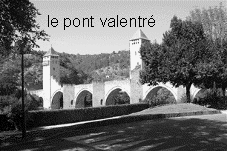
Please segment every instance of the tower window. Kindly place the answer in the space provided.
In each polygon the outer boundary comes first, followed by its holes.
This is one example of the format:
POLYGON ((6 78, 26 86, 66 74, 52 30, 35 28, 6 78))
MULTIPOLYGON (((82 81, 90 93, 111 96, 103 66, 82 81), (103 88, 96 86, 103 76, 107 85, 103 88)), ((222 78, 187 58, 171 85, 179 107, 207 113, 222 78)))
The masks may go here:
POLYGON ((52 69, 55 70, 55 68, 52 69))

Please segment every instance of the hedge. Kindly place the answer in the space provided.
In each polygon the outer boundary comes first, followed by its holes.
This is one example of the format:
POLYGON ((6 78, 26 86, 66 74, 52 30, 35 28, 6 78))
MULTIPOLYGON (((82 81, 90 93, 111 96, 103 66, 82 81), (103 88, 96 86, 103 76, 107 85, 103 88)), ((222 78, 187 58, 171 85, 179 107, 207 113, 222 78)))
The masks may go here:
POLYGON ((106 106, 102 107, 86 108, 74 109, 54 110, 50 110, 32 111, 28 111, 27 127, 30 128, 36 127, 53 125, 70 123, 93 120, 107 118, 116 116, 125 115, 143 110, 149 108, 149 104, 144 104, 141 103, 137 104, 130 104, 124 105, 106 106))
POLYGON ((1 120, 0 125, 0 132, 3 131, 14 130, 15 129, 13 124, 9 122, 9 117, 8 119, 7 114, 0 114, 0 122, 1 120))

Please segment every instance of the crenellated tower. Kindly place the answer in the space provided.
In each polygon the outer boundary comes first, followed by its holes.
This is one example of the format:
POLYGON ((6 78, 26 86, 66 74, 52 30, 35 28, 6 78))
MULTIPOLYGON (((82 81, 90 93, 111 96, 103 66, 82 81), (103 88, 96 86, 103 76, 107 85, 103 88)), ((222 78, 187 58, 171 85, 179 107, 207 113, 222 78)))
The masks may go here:
POLYGON ((140 53, 140 48, 142 44, 142 43, 149 42, 151 41, 146 37, 146 36, 141 29, 138 29, 131 39, 129 40, 130 54, 130 70, 132 71, 137 66, 141 66, 141 69, 143 65, 140 53))
POLYGON ((44 96, 43 101, 44 99, 43 106, 45 108, 49 108, 51 107, 52 99, 53 96, 52 96, 56 91, 57 90, 61 88, 60 83, 60 65, 59 56, 55 50, 51 47, 43 57, 43 90, 45 95, 44 96))
POLYGON ((131 92, 130 97, 131 104, 139 102, 140 99, 142 99, 143 91, 142 85, 140 82, 140 71, 143 67, 143 62, 141 58, 140 51, 140 49, 143 43, 147 42, 151 42, 150 41, 146 36, 141 29, 138 29, 131 39, 129 40, 130 54, 130 87, 131 92))

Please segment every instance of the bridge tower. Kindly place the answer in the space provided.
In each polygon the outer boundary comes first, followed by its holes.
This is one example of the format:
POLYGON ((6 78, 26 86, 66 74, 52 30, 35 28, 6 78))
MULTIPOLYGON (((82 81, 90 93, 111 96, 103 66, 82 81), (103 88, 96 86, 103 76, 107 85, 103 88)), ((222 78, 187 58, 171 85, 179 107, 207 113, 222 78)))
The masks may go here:
POLYGON ((44 94, 43 101, 44 99, 43 106, 45 108, 50 108, 51 106, 53 94, 59 89, 61 88, 60 83, 60 65, 59 56, 55 50, 51 47, 43 57, 43 88, 44 94))
POLYGON ((142 43, 149 42, 151 41, 146 37, 146 36, 141 29, 138 29, 131 39, 129 40, 130 42, 129 47, 130 45, 130 69, 131 71, 136 68, 134 67, 141 66, 141 70, 143 65, 140 53, 140 48, 142 44, 142 43))
POLYGON ((141 29, 138 29, 131 39, 129 40, 130 54, 130 88, 131 92, 130 93, 130 103, 138 103, 141 98, 142 100, 143 90, 142 85, 139 80, 139 73, 142 68, 143 68, 143 64, 140 53, 140 48, 142 44, 146 42, 150 42, 150 41, 146 36, 141 29))

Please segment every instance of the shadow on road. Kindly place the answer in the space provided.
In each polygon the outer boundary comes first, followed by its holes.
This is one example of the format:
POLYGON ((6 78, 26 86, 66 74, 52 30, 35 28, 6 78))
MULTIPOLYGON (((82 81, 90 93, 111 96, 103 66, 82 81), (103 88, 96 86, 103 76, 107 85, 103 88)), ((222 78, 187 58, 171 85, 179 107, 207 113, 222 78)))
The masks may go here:
MULTIPOLYGON (((57 135, 52 139, 44 140, 46 141, 35 142, 19 145, 13 148, 3 148, 6 150, 24 150, 28 149, 33 150, 42 150, 53 151, 70 149, 82 151, 89 150, 133 150, 137 151, 148 150, 164 150, 168 151, 173 150, 216 150, 227 150, 227 121, 223 120, 223 121, 212 120, 196 118, 170 118, 172 119, 155 120, 145 121, 123 124, 119 124, 101 127, 86 129, 79 131, 70 131, 57 135)), ((215 116, 220 117, 217 115, 212 115, 215 116)))

